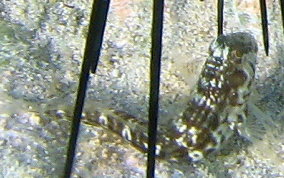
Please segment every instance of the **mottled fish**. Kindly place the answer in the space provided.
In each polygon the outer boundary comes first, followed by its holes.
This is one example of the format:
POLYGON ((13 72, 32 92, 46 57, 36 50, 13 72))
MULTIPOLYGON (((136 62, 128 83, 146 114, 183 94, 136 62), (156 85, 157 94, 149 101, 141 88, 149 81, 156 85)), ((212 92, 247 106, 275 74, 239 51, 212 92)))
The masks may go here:
MULTIPOLYGON (((255 74, 255 67, 257 55, 257 43, 253 36, 248 33, 239 32, 220 36, 212 42, 209 48, 209 56, 204 65, 195 89, 189 99, 187 109, 176 118, 172 120, 171 125, 167 128, 159 128, 157 137, 156 154, 161 157, 168 158, 173 158, 186 157, 191 161, 198 161, 211 152, 218 150, 224 142, 232 136, 234 132, 240 132, 242 125, 246 122, 248 113, 248 100, 255 74)), ((103 126, 117 133, 130 142, 142 151, 147 151, 147 122, 143 122, 136 118, 125 113, 109 109, 105 111, 86 113, 87 122, 94 122, 103 126)))

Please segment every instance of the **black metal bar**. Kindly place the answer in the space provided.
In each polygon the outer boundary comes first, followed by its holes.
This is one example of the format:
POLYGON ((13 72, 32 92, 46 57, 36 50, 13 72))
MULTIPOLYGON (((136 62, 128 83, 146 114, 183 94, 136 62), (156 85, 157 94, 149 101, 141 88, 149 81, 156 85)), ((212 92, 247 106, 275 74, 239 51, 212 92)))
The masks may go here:
POLYGON ((284 0, 280 0, 281 11, 282 19, 282 23, 283 33, 284 31, 284 0))
POLYGON ((95 73, 96 66, 98 62, 103 36, 103 34, 105 27, 105 23, 110 1, 108 0, 94 0, 92 8, 91 18, 90 20, 89 29, 85 49, 83 62, 82 64, 76 101, 74 110, 72 123, 70 136, 68 148, 67 152, 67 156, 65 164, 64 175, 65 178, 69 178, 71 176, 76 147, 77 140, 79 131, 82 112, 84 104, 85 94, 86 96, 87 84, 89 79, 91 66, 95 73), (106 15, 102 15, 103 12, 106 15), (92 60, 95 59, 95 61, 92 60))
POLYGON ((153 11, 152 30, 151 34, 152 42, 151 53, 150 76, 150 90, 149 109, 149 113, 148 136, 148 145, 147 174, 147 178, 153 178, 155 174, 155 154, 156 146, 157 124, 159 104, 159 95, 160 73, 161 62, 162 44, 163 19, 164 0, 154 0, 153 7, 153 11))
POLYGON ((107 14, 109 9, 110 0, 95 0, 96 2, 96 4, 94 8, 94 16, 92 20, 92 17, 90 23, 92 23, 92 28, 89 28, 89 32, 90 30, 92 35, 90 38, 92 38, 91 41, 95 41, 94 45, 96 45, 91 48, 94 50, 90 50, 90 54, 88 55, 91 57, 89 58, 93 60, 91 70, 92 73, 95 73, 99 59, 101 48, 103 40, 104 32, 107 18, 107 14))
POLYGON ((260 4, 261 16, 262 27, 263 35, 263 41, 265 49, 266 54, 268 57, 269 53, 269 43, 268 28, 267 13, 267 9, 265 0, 260 0, 260 4))
POLYGON ((224 0, 218 0, 217 9, 218 7, 217 18, 218 27, 218 31, 217 35, 219 36, 223 34, 223 16, 224 4, 224 0))

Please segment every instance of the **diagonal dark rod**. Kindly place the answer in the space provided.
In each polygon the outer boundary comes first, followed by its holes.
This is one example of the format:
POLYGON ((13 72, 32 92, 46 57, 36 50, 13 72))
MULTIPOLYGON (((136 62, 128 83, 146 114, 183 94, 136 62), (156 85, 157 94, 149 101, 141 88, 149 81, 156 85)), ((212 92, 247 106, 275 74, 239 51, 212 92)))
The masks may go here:
POLYGON ((74 110, 72 123, 67 155, 64 172, 64 177, 69 178, 71 175, 74 158, 79 130, 82 112, 84 104, 85 94, 86 96, 87 84, 89 80, 91 65, 95 71, 98 62, 103 36, 103 31, 104 33, 106 19, 109 6, 109 0, 94 0, 92 10, 90 21, 88 34, 85 48, 84 57, 82 65, 77 94, 76 102, 74 110))
POLYGON ((159 95, 160 73, 161 62, 162 44, 162 38, 163 20, 163 16, 164 0, 154 0, 153 7, 153 11, 152 30, 151 34, 152 42, 151 53, 150 76, 150 89, 149 110, 149 114, 148 135, 148 139, 147 174, 147 178, 153 178, 155 173, 155 154, 156 146, 157 124, 158 117, 159 101, 159 95))
POLYGON ((91 19, 90 23, 94 23, 92 25, 93 25, 91 29, 91 25, 89 30, 90 31, 94 34, 91 38, 95 41, 93 49, 95 50, 91 50, 90 59, 92 59, 93 60, 91 66, 92 64, 91 71, 93 73, 95 73, 99 59, 101 48, 103 40, 103 36, 106 22, 107 18, 107 14, 109 9, 110 0, 94 0, 95 2, 95 8, 93 5, 94 15, 94 19, 91 18, 91 19))
POLYGON ((282 21, 283 33, 284 31, 284 0, 280 0, 281 12, 282 17, 282 21))
POLYGON ((269 43, 268 28, 267 13, 267 9, 265 0, 260 0, 260 4, 261 16, 262 27, 263 35, 263 41, 265 49, 266 54, 268 57, 269 53, 269 43))
POLYGON ((217 16, 218 30, 218 34, 217 34, 218 36, 223 34, 223 14, 224 4, 224 0, 218 0, 218 4, 217 7, 218 5, 217 10, 218 8, 217 16))

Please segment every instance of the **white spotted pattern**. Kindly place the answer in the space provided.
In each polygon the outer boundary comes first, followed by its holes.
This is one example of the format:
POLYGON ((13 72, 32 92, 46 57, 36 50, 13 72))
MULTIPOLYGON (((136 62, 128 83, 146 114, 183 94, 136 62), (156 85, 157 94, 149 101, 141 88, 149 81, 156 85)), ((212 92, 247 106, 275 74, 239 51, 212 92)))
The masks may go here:
MULTIPOLYGON (((219 149, 224 141, 228 140, 234 133, 240 129, 247 116, 247 102, 254 76, 257 50, 257 45, 255 40, 250 34, 240 32, 221 36, 212 42, 209 48, 210 55, 205 63, 196 87, 188 103, 187 109, 176 118, 173 118, 171 124, 168 128, 162 128, 158 129, 156 152, 158 156, 166 158, 182 158, 186 157, 191 161, 198 161, 211 152, 219 149)), ((147 152, 147 123, 141 122, 133 117, 125 114, 120 114, 117 112, 107 116, 101 115, 93 120, 98 123, 113 130, 142 150, 147 152)))

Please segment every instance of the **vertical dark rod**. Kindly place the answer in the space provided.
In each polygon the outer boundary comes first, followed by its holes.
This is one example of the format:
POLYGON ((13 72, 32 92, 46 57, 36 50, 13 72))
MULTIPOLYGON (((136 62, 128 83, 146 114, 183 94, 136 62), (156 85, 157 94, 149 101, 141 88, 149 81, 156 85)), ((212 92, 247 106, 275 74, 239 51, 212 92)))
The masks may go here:
POLYGON ((152 42, 151 53, 150 76, 150 92, 149 109, 149 113, 148 136, 148 145, 147 174, 147 178, 153 178, 155 173, 155 158, 156 142, 157 128, 157 124, 159 104, 159 95, 160 73, 161 62, 162 44, 162 38, 163 20, 163 16, 164 0, 154 0, 153 7, 152 33, 151 34, 152 42))
POLYGON ((82 112, 87 88, 87 84, 89 79, 91 66, 93 67, 94 73, 98 62, 105 26, 106 19, 109 7, 109 0, 94 0, 92 8, 88 34, 87 38, 86 43, 83 62, 82 64, 76 101, 74 110, 72 123, 70 136, 68 148, 67 152, 67 156, 65 164, 64 175, 65 178, 69 178, 71 175, 76 147, 82 112))
POLYGON ((224 4, 224 0, 218 0, 217 8, 218 8, 217 16, 218 28, 218 33, 217 35, 219 36, 223 34, 223 14, 224 4))
POLYGON ((91 15, 91 22, 90 20, 91 25, 89 27, 89 34, 91 34, 90 38, 89 36, 91 43, 95 45, 90 47, 92 50, 90 50, 89 58, 93 60, 91 64, 92 65, 91 70, 92 73, 95 73, 99 59, 103 38, 105 27, 106 22, 107 18, 107 14, 109 9, 110 0, 94 0, 94 2, 92 16, 94 12, 94 16, 93 20, 91 15))
POLYGON ((266 54, 268 57, 269 53, 269 43, 268 28, 267 13, 267 9, 265 0, 260 0, 260 4, 261 16, 262 27, 263 35, 263 41, 265 49, 266 54))
POLYGON ((282 23, 283 33, 284 31, 284 0, 280 0, 281 13, 282 17, 282 23))

